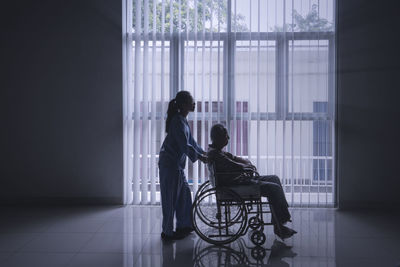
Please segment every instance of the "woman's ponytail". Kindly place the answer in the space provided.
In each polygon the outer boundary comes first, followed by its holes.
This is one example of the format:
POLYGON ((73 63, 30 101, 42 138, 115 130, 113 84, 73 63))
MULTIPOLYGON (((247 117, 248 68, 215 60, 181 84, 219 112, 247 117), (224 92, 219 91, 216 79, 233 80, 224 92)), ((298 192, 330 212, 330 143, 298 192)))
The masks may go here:
POLYGON ((170 124, 173 117, 180 112, 180 108, 186 103, 188 103, 191 99, 192 101, 192 97, 188 91, 179 91, 176 95, 176 97, 169 102, 167 113, 166 125, 165 132, 168 133, 170 124))
POLYGON ((167 134, 169 130, 169 126, 172 119, 174 115, 176 115, 179 111, 178 106, 175 99, 172 99, 169 103, 167 113, 166 126, 165 131, 167 134))

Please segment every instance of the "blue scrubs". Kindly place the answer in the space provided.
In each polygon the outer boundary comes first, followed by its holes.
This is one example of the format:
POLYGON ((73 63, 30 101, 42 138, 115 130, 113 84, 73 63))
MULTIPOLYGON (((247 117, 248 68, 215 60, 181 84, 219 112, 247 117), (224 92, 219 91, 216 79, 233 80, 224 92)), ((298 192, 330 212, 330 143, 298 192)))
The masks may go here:
POLYGON ((159 171, 162 209, 163 216, 162 227, 163 232, 168 235, 173 235, 173 225, 174 213, 177 217, 176 228, 192 227, 191 216, 192 201, 190 189, 185 177, 184 171, 186 162, 187 155, 193 163, 198 159, 198 155, 204 153, 203 149, 199 146, 193 138, 186 118, 179 114, 173 117, 169 126, 169 132, 166 137, 160 150, 159 163, 159 171))

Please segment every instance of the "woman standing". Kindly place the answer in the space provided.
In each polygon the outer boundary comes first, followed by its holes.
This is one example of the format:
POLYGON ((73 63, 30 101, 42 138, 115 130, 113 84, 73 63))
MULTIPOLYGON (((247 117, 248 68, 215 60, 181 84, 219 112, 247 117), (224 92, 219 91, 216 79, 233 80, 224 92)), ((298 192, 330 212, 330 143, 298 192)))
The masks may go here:
POLYGON ((167 134, 161 148, 159 156, 159 168, 160 182, 161 200, 163 217, 161 238, 164 240, 173 240, 183 238, 193 231, 191 219, 191 214, 192 202, 190 189, 185 177, 184 171, 186 162, 187 155, 193 163, 198 159, 203 162, 207 161, 206 153, 196 142, 193 138, 186 118, 189 113, 195 111, 195 104, 192 96, 186 91, 181 91, 177 93, 176 97, 169 102, 165 130, 167 134), (176 232, 173 231, 173 220, 176 213, 176 232))

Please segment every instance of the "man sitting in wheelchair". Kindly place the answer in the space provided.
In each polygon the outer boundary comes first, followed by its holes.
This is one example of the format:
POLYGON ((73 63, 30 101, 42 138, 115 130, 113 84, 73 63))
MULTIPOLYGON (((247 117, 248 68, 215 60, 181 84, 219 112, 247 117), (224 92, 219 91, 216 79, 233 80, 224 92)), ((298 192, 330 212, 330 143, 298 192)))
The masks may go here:
POLYGON ((258 185, 262 196, 267 197, 270 204, 275 212, 275 218, 273 215, 272 222, 274 225, 274 233, 283 239, 288 238, 298 232, 283 225, 291 220, 291 216, 288 209, 288 204, 279 178, 275 175, 260 176, 257 172, 256 168, 250 161, 233 155, 222 150, 228 143, 229 137, 227 130, 222 124, 215 124, 211 129, 211 133, 210 134, 212 143, 209 147, 208 154, 208 158, 209 164, 214 164, 215 170, 218 175, 218 186, 243 185, 247 185, 254 184, 258 185), (238 175, 232 175, 232 173, 236 173, 238 175))

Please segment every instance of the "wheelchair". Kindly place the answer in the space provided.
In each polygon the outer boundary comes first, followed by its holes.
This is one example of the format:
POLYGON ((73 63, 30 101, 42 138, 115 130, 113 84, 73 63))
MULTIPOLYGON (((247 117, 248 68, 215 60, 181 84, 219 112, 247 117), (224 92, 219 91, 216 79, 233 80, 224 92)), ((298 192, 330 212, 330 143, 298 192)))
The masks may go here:
POLYGON ((276 218, 273 208, 268 202, 262 201, 259 185, 245 185, 223 186, 218 186, 218 175, 232 175, 234 178, 239 173, 228 173, 230 172, 218 173, 215 170, 215 164, 209 163, 208 166, 209 176, 209 180, 201 185, 195 196, 192 208, 192 219, 194 230, 200 238, 209 243, 216 245, 222 245, 230 243, 242 236, 246 235, 250 231, 250 239, 255 246, 260 246, 264 244, 266 240, 266 236, 264 233, 264 227, 268 225, 273 225, 273 223, 268 223, 264 221, 264 214, 270 214, 272 218, 276 218), (263 208, 268 205, 269 209, 263 208))

